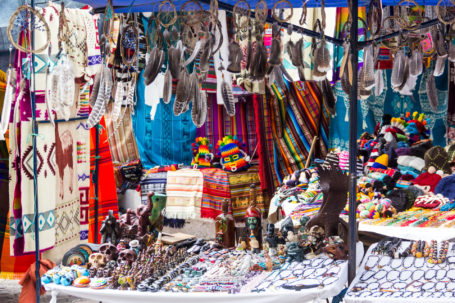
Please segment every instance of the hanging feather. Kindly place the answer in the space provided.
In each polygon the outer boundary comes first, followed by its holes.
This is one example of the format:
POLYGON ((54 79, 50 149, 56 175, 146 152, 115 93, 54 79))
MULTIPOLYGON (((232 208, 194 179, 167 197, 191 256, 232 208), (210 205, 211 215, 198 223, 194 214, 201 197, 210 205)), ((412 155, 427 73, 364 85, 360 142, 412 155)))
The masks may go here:
POLYGON ((176 94, 174 102, 173 110, 175 116, 178 116, 185 112, 187 108, 188 102, 188 90, 190 87, 190 83, 188 77, 188 73, 186 69, 182 69, 181 76, 177 85, 176 90, 176 94))
POLYGON ((192 86, 193 103, 191 115, 192 116, 192 120, 196 127, 199 128, 205 123, 207 115, 207 100, 203 98, 203 93, 205 97, 205 92, 201 90, 199 83, 198 78, 194 71, 189 80, 193 82, 192 86))
POLYGON ((409 74, 409 75, 405 83, 404 87, 400 90, 400 94, 407 96, 412 96, 413 90, 414 90, 417 83, 417 76, 414 76, 409 74))
POLYGON ((403 76, 403 82, 400 86, 396 87, 393 88, 394 91, 399 92, 404 88, 407 81, 410 75, 409 72, 409 65, 408 63, 410 59, 409 58, 405 56, 405 63, 403 67, 403 73, 402 78, 403 76))
POLYGON ((304 66, 302 50, 303 50, 304 42, 303 38, 300 38, 294 46, 293 54, 296 66, 298 68, 298 72, 300 80, 301 81, 305 81, 304 70, 304 66))
POLYGON ((117 83, 115 96, 114 99, 114 103, 112 109, 112 120, 115 122, 119 119, 121 112, 123 101, 125 95, 124 92, 126 84, 122 81, 118 81, 117 83))
POLYGON ((281 47, 280 40, 277 38, 273 38, 272 41, 270 50, 270 54, 268 62, 271 65, 277 65, 281 64, 281 47))
POLYGON ((451 62, 455 62, 455 44, 453 42, 451 43, 450 44, 448 58, 449 61, 451 62))
POLYGON ((145 71, 144 72, 144 84, 147 86, 155 80, 157 76, 161 71, 162 66, 164 62, 165 56, 165 55, 164 51, 157 48, 155 48, 151 51, 149 63, 146 67, 145 71))
POLYGON ((315 70, 317 70, 321 73, 325 73, 329 71, 330 71, 331 67, 330 66, 331 58, 329 50, 326 43, 324 39, 320 41, 319 45, 316 49, 314 55, 314 60, 315 70))
POLYGON ((4 135, 7 131, 10 118, 12 103, 14 102, 17 77, 16 69, 10 67, 7 72, 6 84, 6 88, 4 96, 3 106, 1 118, 0 123, 0 139, 4 141, 4 135))
POLYGON ((135 105, 134 98, 135 91, 136 85, 135 77, 133 77, 131 81, 128 84, 128 89, 126 99, 126 105, 131 107, 135 105))
POLYGON ((340 78, 342 77, 345 71, 346 65, 348 63, 348 59, 350 56, 350 44, 346 43, 344 43, 343 46, 343 56, 342 61, 340 67, 340 78))
POLYGON ((326 72, 320 72, 320 71, 315 65, 313 71, 312 77, 313 75, 313 80, 318 81, 323 81, 326 77, 326 72))
POLYGON ((241 71, 241 62, 243 55, 242 51, 239 45, 239 44, 234 41, 232 41, 229 45, 229 58, 228 56, 229 64, 226 70, 232 73, 240 73, 241 71))
POLYGON ((209 71, 209 61, 211 54, 212 46, 211 39, 206 39, 204 46, 201 53, 200 58, 199 66, 201 73, 205 73, 209 71))
POLYGON ((446 44, 443 33, 438 29, 436 28, 434 32, 435 36, 433 36, 434 38, 434 45, 438 56, 445 56, 448 54, 446 44))
POLYGON ((166 72, 164 77, 163 94, 163 101, 166 105, 167 104, 171 101, 172 93, 172 78, 170 70, 169 71, 169 67, 166 72))
POLYGON ((260 80, 264 78, 266 74, 267 70, 267 51, 263 43, 262 42, 258 42, 253 56, 252 55, 252 60, 251 64, 250 69, 251 78, 254 80, 260 80))
POLYGON ((402 50, 399 50, 395 55, 395 57, 393 61, 393 65, 391 77, 391 84, 392 88, 397 88, 401 86, 403 84, 404 80, 404 68, 406 60, 406 58, 402 50))
MULTIPOLYGON (((97 96, 99 91, 100 83, 101 76, 103 72, 103 71, 102 67, 95 75, 94 82, 91 93, 90 100, 90 105, 93 107, 97 98, 97 96)), ((48 114, 51 115, 51 113, 48 114)))
POLYGON ((445 56, 437 56, 433 73, 434 76, 437 77, 441 76, 444 72, 447 57, 447 53, 445 56))
POLYGON ((340 80, 342 90, 347 94, 349 95, 351 90, 351 85, 349 77, 349 73, 345 71, 342 76, 340 80))
POLYGON ((438 100, 436 86, 435 79, 433 75, 433 73, 429 73, 426 83, 426 90, 429 102, 432 109, 435 113, 437 111, 438 103, 439 103, 438 100))
POLYGON ((112 88, 112 80, 110 70, 109 68, 103 67, 103 73, 100 79, 100 85, 98 94, 97 99, 87 121, 87 127, 90 128, 96 125, 101 119, 105 112, 107 102, 109 101, 112 88))
POLYGON ((246 70, 249 70, 251 66, 252 56, 253 58, 253 53, 252 40, 251 29, 249 29, 248 32, 248 38, 247 51, 246 66, 246 70))
POLYGON ((273 82, 271 82, 271 84, 276 83, 274 84, 284 92, 287 91, 287 87, 283 79, 283 75, 280 67, 278 66, 273 66, 271 74, 273 75, 273 82))
POLYGON ((170 70, 173 79, 179 79, 181 66, 182 51, 181 46, 181 41, 179 41, 177 45, 177 47, 170 47, 168 50, 168 67, 170 70))
POLYGON ((363 77, 360 79, 362 83, 362 87, 367 90, 371 90, 374 86, 375 85, 374 70, 374 60, 373 47, 371 44, 364 49, 364 54, 363 77))
POLYGON ((332 88, 329 81, 326 78, 324 81, 320 82, 324 103, 329 114, 334 115, 335 115, 336 111, 335 108, 336 102, 336 98, 335 96, 332 88))
POLYGON ((375 83, 374 92, 375 96, 379 96, 383 93, 384 89, 384 85, 383 70, 379 69, 375 71, 375 83))
POLYGON ((171 45, 171 34, 168 30, 167 27, 163 32, 163 37, 165 41, 168 44, 166 45, 171 45))
POLYGON ((231 85, 224 80, 223 79, 221 90, 224 106, 228 115, 232 117, 235 116, 235 105, 234 98, 232 90, 231 85))
POLYGON ((423 71, 423 57, 422 52, 418 50, 414 50, 412 53, 409 63, 409 72, 411 76, 415 76, 416 77, 420 75, 423 71))
POLYGON ((201 40, 198 40, 196 43, 192 53, 188 59, 184 62, 183 66, 185 67, 194 61, 194 60, 199 53, 201 48, 202 44, 201 40))

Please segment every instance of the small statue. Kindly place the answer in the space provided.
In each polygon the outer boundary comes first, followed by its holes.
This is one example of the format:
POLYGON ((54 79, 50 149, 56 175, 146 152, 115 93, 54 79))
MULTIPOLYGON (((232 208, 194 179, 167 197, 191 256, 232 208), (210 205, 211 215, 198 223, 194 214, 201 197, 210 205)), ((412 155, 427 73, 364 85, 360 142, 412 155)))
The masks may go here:
POLYGON ((101 243, 106 243, 108 242, 113 244, 116 245, 120 234, 120 229, 119 224, 113 214, 113 210, 109 210, 109 212, 102 224, 100 229, 101 237, 101 243))
POLYGON ((299 220, 300 226, 301 224, 300 231, 301 232, 303 233, 305 230, 306 224, 310 219, 310 217, 308 216, 302 216, 299 220))
MULTIPOLYGON (((250 187, 250 192, 249 205, 246 211, 245 217, 246 221, 246 225, 248 234, 254 233, 253 234, 258 242, 260 247, 262 247, 262 232, 261 211, 257 206, 257 202, 256 187, 254 183, 250 187)), ((249 244, 251 248, 251 244, 249 243, 249 244)))
POLYGON ((249 237, 249 241, 250 247, 253 253, 260 253, 260 244, 256 237, 255 236, 253 230, 252 230, 249 237))
POLYGON ((152 205, 152 206, 149 218, 150 227, 150 231, 156 239, 162 231, 164 223, 164 217, 162 213, 163 209, 166 207, 167 195, 155 193, 148 195, 148 203, 152 205))
POLYGON ((298 262, 302 262, 304 259, 304 253, 302 249, 296 241, 294 241, 287 244, 286 256, 286 260, 287 262, 291 262, 295 261, 298 262))
POLYGON ((245 251, 247 248, 247 244, 244 238, 243 237, 239 237, 239 243, 237 247, 237 250, 240 251, 245 251))
POLYGON ((270 255, 272 256, 276 255, 277 251, 278 243, 278 237, 275 233, 275 228, 274 224, 270 223, 267 227, 267 236, 265 237, 265 241, 267 242, 270 255))
POLYGON ((149 230, 150 226, 150 222, 148 218, 152 209, 152 205, 149 200, 150 200, 150 195, 154 196, 153 195, 153 193, 148 193, 147 195, 148 201, 147 205, 141 205, 137 208, 136 212, 138 219, 138 231, 137 236, 141 237, 145 235, 149 230))
POLYGON ((216 217, 215 222, 215 227, 217 242, 223 246, 224 248, 228 248, 235 247, 235 236, 236 232, 235 227, 235 222, 233 216, 229 212, 229 199, 224 199, 222 206, 222 213, 216 217))

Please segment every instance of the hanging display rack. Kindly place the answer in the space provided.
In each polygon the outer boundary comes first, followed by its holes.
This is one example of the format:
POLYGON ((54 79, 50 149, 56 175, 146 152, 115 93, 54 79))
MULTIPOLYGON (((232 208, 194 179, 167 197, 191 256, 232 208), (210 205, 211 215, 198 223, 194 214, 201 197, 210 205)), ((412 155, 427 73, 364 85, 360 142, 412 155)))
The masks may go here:
MULTIPOLYGON (((417 28, 410 30, 404 30, 391 33, 368 41, 358 42, 358 14, 359 0, 350 0, 348 3, 353 20, 357 20, 351 24, 349 41, 351 46, 350 50, 352 58, 350 62, 352 70, 358 70, 358 54, 360 49, 374 42, 380 42, 397 36, 441 23, 440 19, 435 19, 424 22, 417 28)), ((356 172, 357 138, 357 110, 358 92, 357 73, 353 73, 352 84, 349 99, 349 172, 356 172)), ((38 134, 38 124, 36 118, 36 103, 34 89, 31 93, 32 121, 33 171, 34 175, 34 222, 38 222, 39 217, 38 186, 36 177, 37 171, 37 152, 36 137, 38 134)), ((356 272, 356 242, 357 234, 356 213, 352 211, 349 214, 349 244, 348 279, 349 283, 354 279, 356 272)), ((95 243, 98 239, 98 176, 99 148, 99 123, 96 128, 95 168, 93 177, 93 181, 95 185, 95 243)), ((34 224, 35 236, 35 253, 36 269, 35 273, 36 279, 36 302, 40 303, 40 295, 41 283, 39 269, 40 256, 39 247, 39 229, 38 224, 34 224)), ((356 198, 357 182, 355 173, 350 173, 349 200, 349 209, 356 209, 356 198)), ((322 39, 322 34, 299 26, 293 25, 293 31, 311 37, 318 39, 322 39)), ((339 46, 343 44, 343 40, 328 36, 324 36, 325 40, 339 46)), ((232 12, 234 5, 222 2, 218 2, 218 7, 232 12)), ((100 13, 104 12, 104 7, 93 9, 93 13, 100 13)), ((31 50, 34 46, 34 29, 31 35, 31 50)), ((114 6, 114 10, 128 8, 128 6, 114 6)), ((267 22, 276 22, 271 16, 267 16, 267 22)), ((35 7, 35 1, 31 0, 30 5, 33 10, 35 7)), ((34 66, 35 56, 31 53, 32 66, 34 66)), ((283 22, 279 25, 286 27, 291 24, 283 22)), ((210 0, 199 0, 206 4, 210 4, 210 0)), ((32 77, 34 85, 35 72, 33 68, 32 77)), ((252 11, 252 18, 256 15, 252 11)))

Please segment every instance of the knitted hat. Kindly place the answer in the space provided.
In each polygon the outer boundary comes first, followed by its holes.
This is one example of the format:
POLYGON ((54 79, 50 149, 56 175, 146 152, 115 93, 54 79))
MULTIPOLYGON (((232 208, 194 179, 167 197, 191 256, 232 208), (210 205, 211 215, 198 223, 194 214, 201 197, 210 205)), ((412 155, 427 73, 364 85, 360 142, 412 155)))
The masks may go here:
POLYGON ((427 187, 428 185, 431 192, 434 192, 435 189, 441 178, 442 177, 435 173, 432 174, 428 172, 426 172, 421 174, 413 181, 414 184, 427 187))
POLYGON ((429 139, 425 140, 422 140, 415 143, 411 146, 411 155, 416 156, 422 158, 424 158, 424 156, 427 150, 429 150, 433 145, 431 140, 429 139))
POLYGON ((343 170, 345 170, 349 168, 349 152, 345 151, 343 151, 338 154, 339 160, 339 167, 343 170))
POLYGON ((237 137, 229 135, 224 137, 223 139, 218 141, 217 146, 218 154, 221 158, 220 162, 225 170, 229 171, 234 172, 247 169, 249 167, 249 163, 247 161, 243 151, 238 146, 243 143, 237 139, 237 137))
POLYGON ((192 166, 196 165, 200 168, 209 167, 211 167, 211 160, 213 159, 213 155, 210 151, 211 146, 207 137, 197 137, 195 141, 196 142, 192 144, 193 159, 191 163, 192 166))
POLYGON ((452 144, 446 147, 446 152, 448 153, 449 159, 448 161, 450 165, 450 163, 455 163, 455 143, 452 143, 452 144))
POLYGON ((372 165, 372 168, 378 168, 387 169, 388 165, 389 156, 387 154, 383 154, 378 157, 377 157, 375 161, 372 165))
POLYGON ((441 170, 445 173, 447 174, 451 174, 451 171, 449 163, 449 156, 448 154, 442 147, 438 146, 434 146, 426 152, 424 157, 425 161, 425 168, 427 171, 430 166, 434 166, 437 170, 441 170))
POLYGON ((444 178, 440 181, 436 187, 434 192, 437 194, 441 194, 446 197, 450 199, 455 199, 455 175, 451 175, 444 178))

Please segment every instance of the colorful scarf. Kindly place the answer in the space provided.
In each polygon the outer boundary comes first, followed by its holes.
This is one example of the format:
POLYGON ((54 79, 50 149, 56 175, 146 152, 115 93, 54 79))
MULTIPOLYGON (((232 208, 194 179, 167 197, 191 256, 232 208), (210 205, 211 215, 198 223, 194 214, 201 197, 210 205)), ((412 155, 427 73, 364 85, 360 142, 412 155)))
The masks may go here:
POLYGON ((200 170, 192 169, 183 169, 175 171, 168 171, 167 176, 166 193, 167 197, 166 208, 166 217, 172 219, 195 219, 200 218, 201 212, 201 206, 203 190, 203 175, 200 170))
MULTIPOLYGON (((116 187, 114 175, 114 170, 106 132, 104 118, 100 121, 101 129, 91 128, 90 131, 90 169, 93 175, 95 160, 95 144, 96 136, 95 132, 99 131, 99 144, 98 175, 98 231, 101 226, 102 222, 108 214, 109 210, 113 211, 115 216, 118 216, 118 205, 116 187)), ((94 243, 95 227, 94 225, 95 221, 95 189, 92 177, 90 181, 89 200, 88 205, 84 207, 81 211, 88 212, 89 224, 90 225, 88 238, 90 243, 94 243)), ((98 232, 98 241, 102 238, 98 232)))
POLYGON ((210 218, 215 219, 222 211, 222 203, 226 198, 229 199, 230 195, 229 179, 227 174, 224 170, 216 168, 208 168, 204 169, 200 169, 203 175, 203 190, 201 210, 201 218, 210 218))

